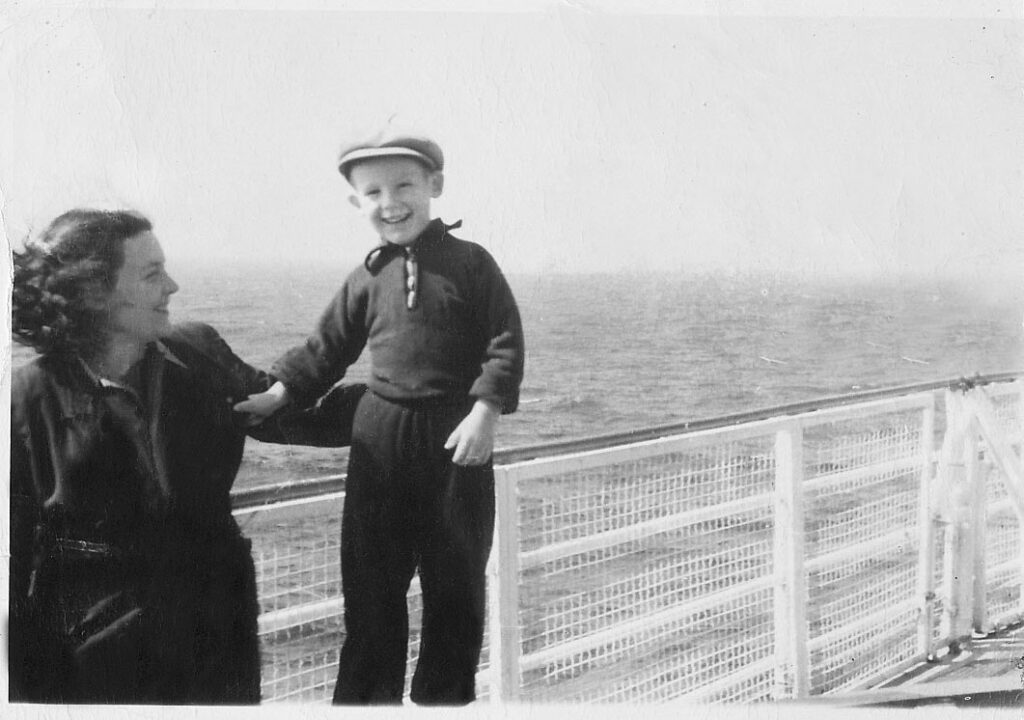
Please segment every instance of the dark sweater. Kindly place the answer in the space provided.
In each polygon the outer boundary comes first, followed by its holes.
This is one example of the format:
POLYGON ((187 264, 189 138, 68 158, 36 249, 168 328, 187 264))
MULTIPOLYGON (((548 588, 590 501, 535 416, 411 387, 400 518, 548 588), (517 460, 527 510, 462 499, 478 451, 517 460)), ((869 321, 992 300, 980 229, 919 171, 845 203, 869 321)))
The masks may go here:
POLYGON ((317 326, 304 345, 291 349, 275 363, 271 372, 282 381, 300 404, 307 404, 339 380, 367 345, 371 356, 370 388, 381 396, 395 400, 438 399, 459 403, 468 398, 492 400, 505 414, 516 410, 524 364, 524 340, 519 312, 510 289, 497 264, 484 247, 450 236, 449 227, 435 218, 411 246, 418 265, 416 307, 407 307, 406 249, 390 243, 377 248, 349 276, 322 315, 317 326))

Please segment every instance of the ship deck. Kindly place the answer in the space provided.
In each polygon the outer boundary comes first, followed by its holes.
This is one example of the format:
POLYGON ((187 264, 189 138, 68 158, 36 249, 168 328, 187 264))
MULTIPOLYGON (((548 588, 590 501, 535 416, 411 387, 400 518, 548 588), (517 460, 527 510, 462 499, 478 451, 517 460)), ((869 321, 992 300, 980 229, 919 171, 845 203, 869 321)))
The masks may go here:
POLYGON ((903 709, 937 706, 968 708, 1024 709, 1024 624, 1018 624, 986 636, 973 638, 962 646, 953 648, 941 657, 931 660, 921 661, 874 688, 821 698, 821 702, 831 706, 846 707, 898 708, 903 709))

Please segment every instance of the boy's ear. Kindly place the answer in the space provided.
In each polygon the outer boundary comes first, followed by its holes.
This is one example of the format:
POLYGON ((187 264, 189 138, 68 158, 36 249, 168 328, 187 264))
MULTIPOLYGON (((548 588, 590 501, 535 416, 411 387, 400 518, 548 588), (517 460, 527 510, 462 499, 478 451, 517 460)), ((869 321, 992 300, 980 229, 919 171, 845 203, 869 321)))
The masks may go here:
POLYGON ((351 205, 357 209, 361 209, 359 198, 356 194, 351 194, 348 196, 348 200, 351 205))
POLYGON ((442 194, 444 182, 444 177, 443 173, 439 171, 434 171, 430 177, 430 182, 431 198, 437 198, 442 194))

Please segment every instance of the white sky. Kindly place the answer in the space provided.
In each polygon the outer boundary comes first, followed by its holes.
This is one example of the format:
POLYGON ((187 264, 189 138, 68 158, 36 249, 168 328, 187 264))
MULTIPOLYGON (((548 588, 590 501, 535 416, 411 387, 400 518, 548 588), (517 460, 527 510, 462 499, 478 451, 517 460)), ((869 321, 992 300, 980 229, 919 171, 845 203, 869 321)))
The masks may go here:
POLYGON ((445 220, 465 219, 462 235, 490 247, 506 271, 769 269, 877 274, 948 272, 963 265, 978 278, 1024 267, 1024 67, 1022 2, 904 3, 897 17, 885 2, 712 2, 684 4, 647 3, 530 2, 525 11, 451 12, 435 8, 513 7, 466 2, 432 3, 433 12, 369 12, 366 7, 409 7, 412 3, 306 3, 303 10, 279 10, 271 3, 233 3, 230 10, 179 9, 185 3, 151 2, 141 9, 14 5, 2 23, 3 123, 0 187, 4 227, 13 243, 72 205, 131 206, 150 215, 172 264, 242 257, 358 262, 375 240, 345 200, 346 186, 334 167, 336 149, 346 133, 394 113, 434 131, 447 153, 446 191, 434 208, 445 220))

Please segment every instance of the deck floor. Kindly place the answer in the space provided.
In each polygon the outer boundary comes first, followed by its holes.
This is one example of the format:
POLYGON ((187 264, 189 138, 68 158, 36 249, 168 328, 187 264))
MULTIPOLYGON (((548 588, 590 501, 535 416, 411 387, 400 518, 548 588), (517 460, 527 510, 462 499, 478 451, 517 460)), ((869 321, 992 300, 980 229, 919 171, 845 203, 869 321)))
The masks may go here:
POLYGON ((829 698, 837 705, 906 708, 936 705, 963 707, 1024 709, 1024 623, 987 637, 973 639, 960 652, 947 654, 935 661, 921 663, 872 689, 850 694, 838 694, 829 698))

